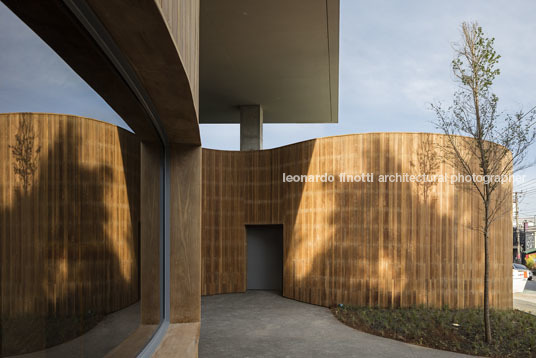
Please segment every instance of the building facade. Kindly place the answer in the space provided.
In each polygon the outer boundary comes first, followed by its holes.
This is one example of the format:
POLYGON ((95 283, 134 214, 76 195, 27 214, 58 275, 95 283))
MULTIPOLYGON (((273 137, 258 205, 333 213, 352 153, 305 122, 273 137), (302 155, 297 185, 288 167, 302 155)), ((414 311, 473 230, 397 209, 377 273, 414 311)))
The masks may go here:
MULTIPOLYGON (((109 356, 196 357, 201 317, 201 295, 246 291, 248 270, 248 225, 282 225, 282 295, 299 301, 328 306, 341 302, 393 308, 421 304, 436 307, 481 307, 483 262, 480 237, 468 227, 478 221, 481 205, 473 195, 452 184, 422 185, 413 183, 339 182, 339 174, 431 173, 430 168, 442 173, 453 173, 444 163, 431 166, 421 160, 445 137, 433 134, 403 133, 370 133, 318 139, 262 151, 262 123, 337 123, 338 115, 339 0, 260 1, 176 0, 106 1, 37 1, 1 0, 83 78, 128 123, 134 134, 89 119, 66 115, 38 114, 9 114, 1 116, 2 206, 2 355, 26 352, 7 350, 16 327, 5 324, 10 313, 22 311, 33 321, 39 312, 66 312, 67 320, 40 321, 35 338, 41 348, 61 343, 47 338, 63 322, 82 319, 90 311, 104 316, 139 301, 139 328, 121 344, 114 344, 109 356), (199 123, 240 123, 241 152, 202 149, 199 123), (286 176, 333 175, 338 181, 286 182, 286 176), (11 147, 19 145, 18 130, 32 152, 21 155, 11 147), (47 293, 40 301, 28 299, 43 291, 47 293), (37 129, 29 135, 29 124, 37 129)), ((512 308, 509 237, 510 219, 497 221, 491 237, 491 306, 498 308, 512 308)), ((74 330, 82 335, 90 323, 74 330)), ((508 194, 513 189, 505 184, 500 190, 508 194)))

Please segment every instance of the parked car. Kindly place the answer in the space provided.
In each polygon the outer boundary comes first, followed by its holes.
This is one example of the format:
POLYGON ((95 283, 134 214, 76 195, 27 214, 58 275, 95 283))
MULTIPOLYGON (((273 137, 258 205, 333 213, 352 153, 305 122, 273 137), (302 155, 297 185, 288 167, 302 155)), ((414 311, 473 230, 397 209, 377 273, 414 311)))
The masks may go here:
POLYGON ((531 270, 530 270, 524 265, 516 263, 513 263, 513 269, 518 271, 527 272, 527 278, 528 280, 532 280, 533 276, 533 274, 531 270))

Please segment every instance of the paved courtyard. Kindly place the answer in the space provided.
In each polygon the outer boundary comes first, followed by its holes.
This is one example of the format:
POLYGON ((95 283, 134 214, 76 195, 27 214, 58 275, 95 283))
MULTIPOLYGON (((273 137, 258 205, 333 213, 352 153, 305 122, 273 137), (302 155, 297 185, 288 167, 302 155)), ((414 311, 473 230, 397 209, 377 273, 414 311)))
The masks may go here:
POLYGON ((327 308, 308 304, 284 298, 275 292, 265 291, 248 291, 247 293, 207 296, 202 298, 202 319, 199 352, 199 358, 218 358, 231 357, 235 358, 260 357, 356 357, 364 358, 383 357, 418 358, 423 357, 469 357, 464 355, 421 347, 360 332, 340 323, 327 308))

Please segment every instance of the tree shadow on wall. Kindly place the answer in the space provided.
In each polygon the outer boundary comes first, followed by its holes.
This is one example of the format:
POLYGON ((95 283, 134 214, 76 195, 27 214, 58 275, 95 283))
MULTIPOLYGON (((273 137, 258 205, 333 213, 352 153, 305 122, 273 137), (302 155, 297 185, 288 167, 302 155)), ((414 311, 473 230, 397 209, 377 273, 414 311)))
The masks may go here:
MULTIPOLYGON (((471 225, 479 221, 479 198, 468 197, 465 190, 439 184, 427 188, 413 183, 378 183, 378 174, 391 174, 415 171, 408 159, 420 157, 415 151, 427 152, 426 142, 416 140, 416 148, 406 148, 409 157, 404 157, 401 148, 407 138, 388 138, 379 134, 367 136, 362 145, 364 157, 360 158, 364 172, 375 172, 375 183, 321 183, 314 187, 302 187, 299 200, 313 205, 302 214, 295 210, 297 205, 292 204, 295 215, 285 233, 295 232, 291 250, 301 253, 293 258, 287 256, 286 270, 291 269, 292 283, 285 296, 312 303, 327 306, 342 303, 363 306, 404 307, 421 304, 429 306, 473 307, 482 305, 483 259, 479 254, 482 243, 471 225), (307 233, 300 226, 312 224, 315 229, 307 233), (302 267, 297 271, 293 268, 293 260, 302 267), (321 199, 310 196, 314 193, 323 195, 321 199)), ((502 279, 492 282, 492 305, 498 307, 507 305, 501 290, 502 279)), ((314 169, 336 175, 342 171, 349 171, 341 160, 340 168, 331 161, 314 169)), ((496 250, 498 261, 494 273, 503 277, 504 254, 496 250)), ((345 153, 339 143, 352 137, 337 137, 333 141, 332 153, 345 153)), ((432 167, 439 172, 447 171, 445 164, 422 163, 427 169, 432 167)), ((353 167, 359 172, 358 166, 353 167)))
MULTIPOLYGON (((110 237, 110 209, 106 204, 107 191, 113 183, 114 169, 105 165, 88 166, 82 158, 78 125, 69 119, 65 124, 61 121, 57 135, 46 151, 39 153, 25 153, 26 158, 40 158, 35 163, 35 176, 17 178, 4 192, 11 190, 0 210, 1 234, 1 342, 0 351, 2 356, 18 354, 35 351, 61 343, 80 335, 96 325, 103 316, 138 301, 137 279, 124 277, 121 268, 121 258, 114 248, 114 241, 121 238, 110 237)), ((128 237, 130 248, 136 250, 136 237, 128 237)), ((28 124, 25 118, 19 125, 19 135, 28 124)), ((96 144, 92 151, 104 150, 96 144)), ((15 138, 13 146, 22 145, 15 138)), ((28 145, 21 152, 30 150, 28 145)), ((134 264, 138 266, 136 254, 134 264)))

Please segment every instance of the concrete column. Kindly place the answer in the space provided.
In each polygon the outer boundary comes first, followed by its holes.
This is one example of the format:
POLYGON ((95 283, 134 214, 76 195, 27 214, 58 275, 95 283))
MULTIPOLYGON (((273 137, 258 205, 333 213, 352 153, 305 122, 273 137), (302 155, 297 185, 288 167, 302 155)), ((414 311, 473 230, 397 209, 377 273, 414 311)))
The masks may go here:
POLYGON ((160 284, 161 277, 160 264, 161 210, 162 204, 160 198, 162 178, 160 174, 161 170, 162 152, 160 143, 156 143, 142 142, 140 150, 140 238, 140 253, 141 259, 140 268, 141 290, 141 324, 158 324, 160 320, 161 305, 160 284))
POLYGON ((240 107, 240 151, 259 150, 263 148, 263 111, 261 105, 246 105, 240 107))
POLYGON ((201 301, 201 180, 202 150, 200 146, 177 144, 170 144, 170 242, 170 323, 183 323, 200 322, 201 301))

